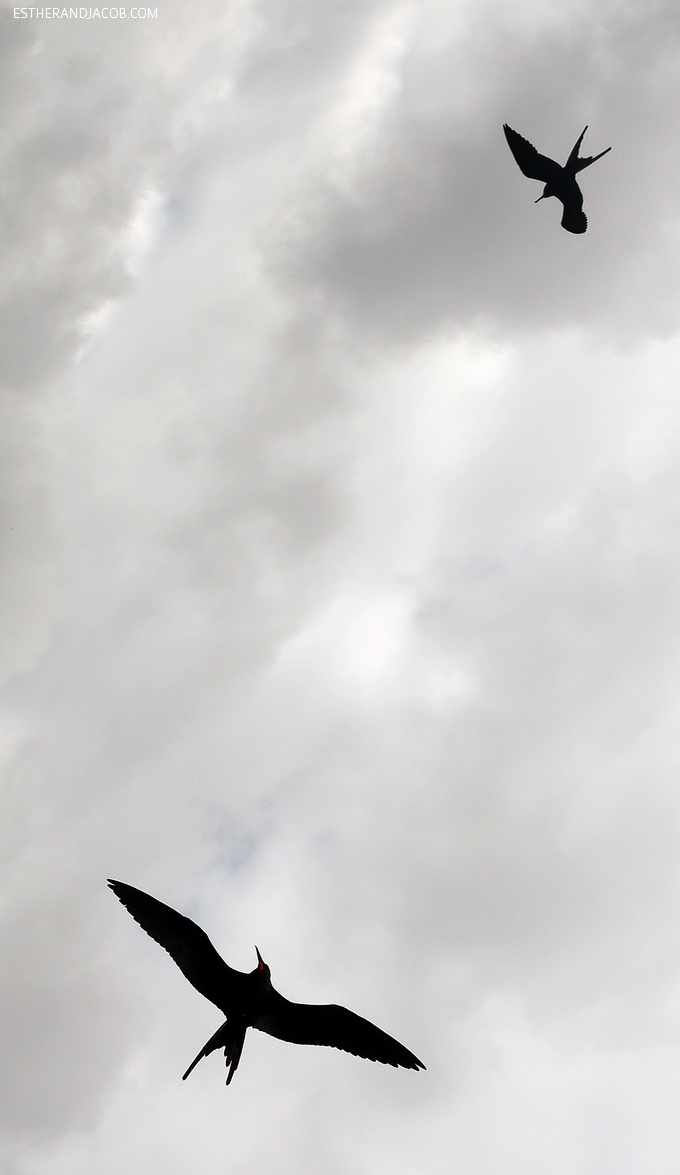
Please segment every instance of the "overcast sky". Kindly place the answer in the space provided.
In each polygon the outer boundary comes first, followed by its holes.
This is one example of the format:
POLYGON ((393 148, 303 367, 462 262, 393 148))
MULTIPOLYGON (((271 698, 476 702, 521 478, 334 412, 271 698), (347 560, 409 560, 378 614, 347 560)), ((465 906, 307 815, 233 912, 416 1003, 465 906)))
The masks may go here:
POLYGON ((13 5, 1 8, 2 314, 0 321, 1 998, 0 1159, 3 1175, 450 1175, 677 1175, 680 1146, 680 791, 680 9, 672 0, 160 0, 145 19, 15 19, 13 5), (427 1064, 427 1072, 397 1071, 330 1050, 298 1048, 251 1031, 232 1086, 217 1052, 182 1083, 180 1075, 221 1018, 107 891, 107 875, 140 887, 199 921, 231 965, 250 971, 256 942, 286 997, 347 1005, 398 1038, 427 1064), (503 121, 562 163, 586 123, 585 153, 612 152, 580 177, 590 228, 580 237, 560 229, 561 207, 521 174, 502 135, 503 121))

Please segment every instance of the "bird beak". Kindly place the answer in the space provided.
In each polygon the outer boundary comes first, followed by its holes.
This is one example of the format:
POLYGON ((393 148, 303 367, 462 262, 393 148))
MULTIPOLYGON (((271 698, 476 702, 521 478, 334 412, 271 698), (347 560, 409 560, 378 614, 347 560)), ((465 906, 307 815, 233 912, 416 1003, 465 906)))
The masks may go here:
POLYGON ((546 198, 545 194, 543 194, 534 202, 536 203, 545 198, 546 198))
POLYGON ((258 959, 258 970, 262 970, 264 966, 264 962, 257 947, 257 946, 255 947, 258 959))

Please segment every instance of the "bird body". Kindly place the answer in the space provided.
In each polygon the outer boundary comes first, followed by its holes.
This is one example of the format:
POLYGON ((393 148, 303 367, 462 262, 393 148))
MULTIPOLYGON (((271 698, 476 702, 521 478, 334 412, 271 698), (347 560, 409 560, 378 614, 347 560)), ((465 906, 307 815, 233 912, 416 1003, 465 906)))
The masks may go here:
POLYGON ((108 885, 134 918, 151 937, 167 950, 185 976, 199 992, 221 1009, 227 1019, 200 1051, 184 1074, 184 1080, 200 1060, 217 1049, 223 1048, 228 1068, 227 1085, 231 1081, 238 1066, 247 1030, 252 1027, 285 1041, 334 1047, 364 1058, 394 1066, 418 1070, 426 1067, 407 1048, 368 1021, 339 1005, 316 1005, 292 1003, 273 989, 270 970, 256 946, 258 965, 251 973, 243 973, 228 966, 215 949, 204 931, 192 921, 144 892, 119 881, 109 880, 108 885))
POLYGON ((564 209, 561 224, 570 233, 581 234, 587 230, 587 219, 583 211, 583 196, 575 177, 578 172, 589 166, 611 150, 611 147, 593 157, 579 157, 579 149, 588 127, 586 126, 574 146, 564 167, 538 152, 534 146, 505 123, 504 132, 509 146, 523 174, 544 183, 544 191, 537 201, 554 196, 562 202, 564 209))

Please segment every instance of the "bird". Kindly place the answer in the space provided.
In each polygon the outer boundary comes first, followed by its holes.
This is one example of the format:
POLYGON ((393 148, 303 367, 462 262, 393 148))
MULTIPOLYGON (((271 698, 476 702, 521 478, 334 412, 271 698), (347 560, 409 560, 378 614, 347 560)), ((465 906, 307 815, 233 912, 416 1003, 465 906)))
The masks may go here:
POLYGON ((293 1003, 280 995, 272 986, 270 969, 255 946, 258 964, 252 972, 246 973, 231 968, 220 956, 205 932, 192 920, 137 888, 116 880, 107 879, 108 886, 142 928, 167 951, 192 985, 223 1012, 227 1019, 202 1048, 183 1075, 184 1081, 202 1058, 223 1047, 228 1071, 226 1086, 230 1084, 239 1064, 247 1030, 250 1026, 287 1042, 333 1047, 373 1061, 414 1070, 426 1069, 425 1065, 403 1045, 370 1022, 342 1006, 293 1003))
POLYGON ((579 150, 588 126, 585 127, 574 146, 564 167, 538 152, 533 145, 505 123, 504 132, 509 146, 524 176, 542 181, 545 185, 543 193, 535 202, 555 195, 562 203, 564 208, 561 224, 564 229, 575 234, 586 233, 588 220, 583 211, 583 196, 575 177, 576 173, 586 168, 610 151, 611 147, 595 156, 579 158, 579 150))

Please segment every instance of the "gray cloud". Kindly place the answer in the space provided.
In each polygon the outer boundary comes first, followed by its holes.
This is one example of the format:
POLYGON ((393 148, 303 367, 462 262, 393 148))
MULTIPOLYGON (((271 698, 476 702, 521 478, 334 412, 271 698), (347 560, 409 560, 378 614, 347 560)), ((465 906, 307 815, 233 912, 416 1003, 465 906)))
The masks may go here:
POLYGON ((675 1129, 677 925, 677 355, 674 280, 674 11, 532 9, 453 13, 449 6, 273 4, 165 9, 145 28, 6 23, 7 236, 3 500, 2 832, 4 1159, 12 1175, 135 1171, 330 1170, 617 1171, 668 1170, 675 1129), (236 1082, 225 1093, 220 1057, 178 1078, 217 1018, 104 889, 107 874, 138 884, 199 920, 232 964, 249 970, 257 941, 286 996, 347 1003, 423 1053, 429 1071, 416 1079, 322 1050, 299 1050, 253 1033, 236 1082), (593 147, 614 146, 584 181, 590 232, 573 241, 517 170, 500 133, 506 119, 548 152, 565 153, 587 120, 593 147))
POLYGON ((304 284, 316 282, 333 308, 381 338, 411 340, 444 326, 479 327, 495 336, 530 329, 581 326, 621 343, 668 335, 676 326, 674 238, 676 171, 674 108, 677 14, 670 8, 624 12, 615 5, 605 14, 563 12, 530 29, 495 24, 492 30, 479 29, 487 14, 473 17, 460 36, 419 56, 407 54, 399 70, 400 95, 386 112, 379 139, 365 154, 350 192, 325 184, 309 197, 309 236, 291 246, 284 266, 304 284), (558 205, 530 208, 539 188, 520 175, 501 135, 504 120, 516 126, 545 153, 565 158, 584 123, 592 124, 587 142, 593 151, 615 144, 605 163, 583 176, 585 206, 592 222, 587 244, 556 231, 558 205), (460 69, 469 85, 464 106, 460 104, 460 69))

